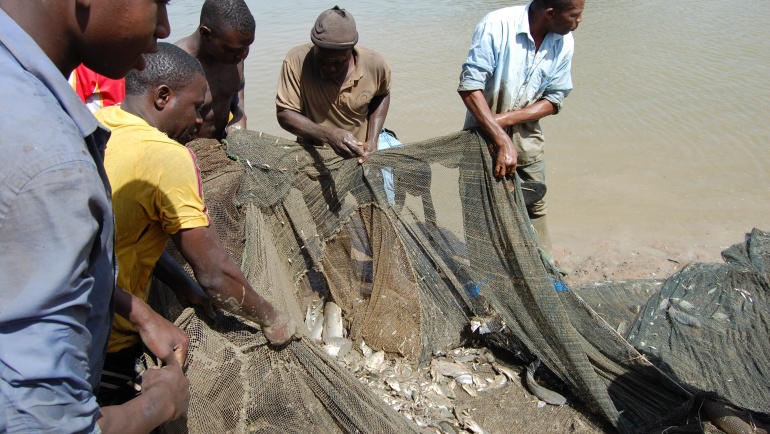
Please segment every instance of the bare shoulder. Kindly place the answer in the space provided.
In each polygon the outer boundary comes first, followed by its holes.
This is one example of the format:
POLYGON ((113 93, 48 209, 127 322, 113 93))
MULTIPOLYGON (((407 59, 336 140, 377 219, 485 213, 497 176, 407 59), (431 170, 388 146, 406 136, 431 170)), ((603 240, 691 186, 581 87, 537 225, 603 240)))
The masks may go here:
POLYGON ((197 57, 197 46, 198 46, 196 34, 191 34, 175 42, 174 44, 195 57, 197 57))

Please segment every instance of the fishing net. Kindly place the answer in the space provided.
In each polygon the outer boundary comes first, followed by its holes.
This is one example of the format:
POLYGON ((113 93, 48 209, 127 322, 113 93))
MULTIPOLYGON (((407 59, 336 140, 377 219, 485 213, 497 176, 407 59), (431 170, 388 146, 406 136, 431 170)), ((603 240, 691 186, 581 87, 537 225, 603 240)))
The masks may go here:
MULTIPOLYGON (((638 284, 629 291, 639 297, 632 301, 603 294, 614 308, 609 318, 563 283, 539 250, 516 182, 494 180, 487 142, 475 131, 466 131, 372 154, 365 164, 339 158, 330 149, 311 147, 253 131, 237 131, 222 144, 201 139, 188 145, 197 154, 210 216, 228 253, 239 263, 254 288, 301 324, 308 324, 307 336, 280 350, 269 348, 257 326, 223 312, 210 315, 182 307, 162 284, 155 282, 152 305, 185 329, 192 339, 187 370, 192 397, 187 417, 161 427, 164 432, 354 432, 371 433, 466 430, 478 432, 464 408, 473 406, 488 432, 514 432, 535 427, 554 432, 616 429, 621 432, 654 431, 667 423, 685 421, 699 390, 712 390, 672 364, 663 367, 659 361, 677 357, 678 348, 653 345, 659 353, 647 351, 654 341, 642 324, 661 297, 678 302, 667 307, 693 316, 682 304, 679 285, 665 293, 662 283, 638 284), (542 415, 559 416, 558 410, 539 410, 533 402, 498 386, 504 383, 500 358, 522 366, 539 359, 544 367, 539 371, 550 387, 568 396, 570 413, 559 423, 543 424, 542 415), (312 338, 312 311, 330 300, 342 309, 346 335, 353 349, 319 345, 312 338), (473 364, 472 381, 455 394, 455 382, 441 383, 436 361, 451 358, 473 364), (627 341, 627 332, 646 344, 643 354, 627 341), (408 381, 408 373, 423 373, 426 381, 408 381), (455 416, 450 428, 436 418, 455 416), (480 396, 477 391, 498 388, 480 396)), ((757 374, 768 379, 765 365, 757 364, 757 374)), ((758 309, 758 295, 751 306, 758 309)))

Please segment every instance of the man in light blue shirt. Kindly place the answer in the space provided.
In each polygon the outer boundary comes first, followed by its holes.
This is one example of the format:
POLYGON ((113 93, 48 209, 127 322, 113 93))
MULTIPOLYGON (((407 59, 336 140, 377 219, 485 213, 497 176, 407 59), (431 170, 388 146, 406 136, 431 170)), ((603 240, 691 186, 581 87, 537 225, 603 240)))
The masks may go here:
MULTIPOLYGON (((0 4, 0 125, 3 159, 0 178, 0 433, 119 432, 147 432, 165 421, 178 417, 186 410, 189 393, 180 366, 158 369, 143 378, 143 397, 129 405, 99 409, 94 394, 98 386, 113 314, 113 293, 118 312, 138 320, 137 313, 144 312, 141 323, 152 313, 132 301, 124 291, 116 291, 113 255, 114 228, 109 185, 103 166, 103 152, 109 133, 101 127, 69 86, 66 77, 81 62, 114 79, 125 75, 130 69, 143 66, 142 53, 154 49, 156 38, 168 37, 169 27, 164 4, 155 0, 93 0, 89 2, 29 0, 3 0, 0 4)), ((150 334, 162 334, 171 329, 155 329, 150 334)))
MULTIPOLYGON (((464 128, 478 127, 497 148, 494 175, 499 178, 512 176, 516 171, 523 180, 545 181, 544 140, 538 119, 560 112, 563 101, 572 89, 571 66, 575 43, 571 34, 581 21, 585 0, 534 0, 529 4, 512 6, 492 12, 483 18, 476 27, 467 59, 463 65, 458 91, 468 110, 464 128)), ((545 201, 541 199, 527 208, 537 234, 539 243, 551 257, 552 253, 545 220, 546 210, 545 201)))

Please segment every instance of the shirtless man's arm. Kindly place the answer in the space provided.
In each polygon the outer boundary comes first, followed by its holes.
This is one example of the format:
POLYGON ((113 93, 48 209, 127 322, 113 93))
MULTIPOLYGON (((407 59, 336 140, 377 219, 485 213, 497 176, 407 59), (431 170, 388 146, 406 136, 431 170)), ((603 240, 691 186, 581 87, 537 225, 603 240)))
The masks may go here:
POLYGON ((226 128, 226 133, 230 133, 234 129, 247 129, 247 119, 244 108, 245 102, 245 86, 244 63, 242 60, 238 65, 238 70, 240 78, 240 84, 237 92, 232 98, 230 110, 233 116, 226 128))

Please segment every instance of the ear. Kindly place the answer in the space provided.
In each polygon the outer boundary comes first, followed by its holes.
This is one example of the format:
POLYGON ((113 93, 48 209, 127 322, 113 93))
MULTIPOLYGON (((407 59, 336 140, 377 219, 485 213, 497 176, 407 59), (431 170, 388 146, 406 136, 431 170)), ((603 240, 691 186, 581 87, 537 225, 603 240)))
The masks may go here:
POLYGON ((170 102, 172 98, 172 90, 166 85, 159 85, 155 90, 153 95, 155 107, 159 110, 163 110, 170 102))
POLYGON ((551 20, 553 20, 557 14, 557 11, 553 8, 547 8, 544 13, 545 18, 550 21, 551 20))
POLYGON ((199 36, 203 39, 207 39, 211 37, 213 33, 209 27, 202 25, 200 25, 198 29, 199 36))

